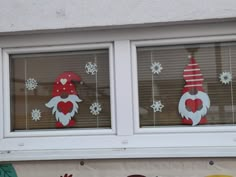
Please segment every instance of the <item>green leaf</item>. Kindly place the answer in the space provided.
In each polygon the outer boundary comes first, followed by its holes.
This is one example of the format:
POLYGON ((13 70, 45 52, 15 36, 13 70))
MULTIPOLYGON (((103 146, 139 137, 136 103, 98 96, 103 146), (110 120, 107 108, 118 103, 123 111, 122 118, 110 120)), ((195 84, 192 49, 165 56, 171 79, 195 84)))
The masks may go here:
POLYGON ((11 164, 0 164, 0 177, 17 177, 17 175, 14 168, 11 164))

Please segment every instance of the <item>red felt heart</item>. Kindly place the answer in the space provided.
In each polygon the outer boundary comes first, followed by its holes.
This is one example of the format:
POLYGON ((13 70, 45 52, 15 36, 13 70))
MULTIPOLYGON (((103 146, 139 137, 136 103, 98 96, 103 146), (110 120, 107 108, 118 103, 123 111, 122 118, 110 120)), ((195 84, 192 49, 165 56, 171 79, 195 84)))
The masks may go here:
POLYGON ((57 107, 59 111, 60 112, 61 112, 66 115, 68 113, 72 111, 73 107, 73 106, 72 102, 68 101, 69 102, 62 102, 62 101, 58 103, 57 107))
POLYGON ((192 111, 194 113, 202 107, 202 101, 199 99, 191 100, 193 99, 188 99, 185 101, 185 105, 187 109, 192 111))

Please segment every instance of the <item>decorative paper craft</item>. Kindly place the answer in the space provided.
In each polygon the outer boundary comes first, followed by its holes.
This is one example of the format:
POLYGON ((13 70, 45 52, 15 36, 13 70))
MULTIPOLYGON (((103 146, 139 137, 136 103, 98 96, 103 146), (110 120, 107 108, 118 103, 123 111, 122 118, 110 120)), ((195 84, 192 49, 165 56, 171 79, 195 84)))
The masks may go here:
POLYGON ((101 106, 98 102, 94 102, 90 107, 90 110, 91 114, 95 115, 95 116, 99 115, 101 110, 102 110, 101 106))
POLYGON ((52 114, 56 113, 55 114, 56 120, 57 120, 56 127, 61 128, 59 127, 69 126, 67 127, 72 126, 75 124, 75 120, 71 118, 75 117, 74 116, 76 112, 77 113, 79 108, 78 103, 82 101, 79 97, 76 90, 74 83, 75 82, 79 82, 82 80, 81 79, 78 75, 73 72, 65 72, 60 75, 59 75, 55 81, 54 86, 53 84, 52 98, 49 102, 45 104, 47 108, 52 108, 52 114))
POLYGON ((37 81, 33 78, 28 78, 30 79, 27 79, 25 83, 25 87, 29 90, 33 90, 36 89, 36 88, 38 85, 37 81))
POLYGON ((203 76, 200 71, 200 69, 193 56, 190 56, 190 63, 185 67, 183 75, 185 82, 186 82, 184 87, 182 91, 182 95, 179 102, 178 109, 182 117, 182 120, 183 124, 189 124, 193 126, 197 125, 198 124, 205 124, 207 121, 206 117, 205 117, 210 106, 210 100, 207 94, 208 93, 205 93, 202 85, 204 80, 203 76))
POLYGON ((38 109, 33 109, 31 113, 32 119, 32 120, 36 121, 40 120, 41 116, 41 111, 38 109))
POLYGON ((86 73, 88 74, 95 75, 97 72, 97 67, 96 63, 89 62, 85 65, 86 73))
POLYGON ((72 173, 71 175, 66 174, 63 176, 59 176, 62 177, 72 177, 72 173))
POLYGON ((163 68, 162 67, 160 63, 158 62, 153 62, 150 68, 151 69, 153 74, 159 74, 163 68))
POLYGON ((219 77, 222 84, 226 84, 225 85, 230 83, 231 81, 232 83, 232 74, 229 72, 222 72, 219 77))
POLYGON ((11 164, 1 164, 0 167, 0 177, 17 177, 17 175, 14 168, 11 164))
POLYGON ((153 108, 153 111, 156 112, 162 112, 162 108, 164 108, 164 105, 160 102, 162 101, 154 101, 152 105, 149 107, 153 108))

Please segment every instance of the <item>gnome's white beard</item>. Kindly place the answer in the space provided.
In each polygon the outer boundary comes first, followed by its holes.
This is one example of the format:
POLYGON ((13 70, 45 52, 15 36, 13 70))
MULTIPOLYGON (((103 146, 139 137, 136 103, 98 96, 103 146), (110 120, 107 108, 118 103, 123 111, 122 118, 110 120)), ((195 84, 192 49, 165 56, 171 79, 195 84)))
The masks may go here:
POLYGON ((207 110, 209 109, 210 105, 210 100, 207 94, 201 91, 198 91, 197 94, 193 95, 189 94, 189 92, 184 93, 181 98, 179 102, 179 106, 178 107, 180 115, 181 113, 182 118, 190 119, 192 120, 192 124, 193 126, 198 124, 200 122, 201 118, 207 114, 207 110), (193 113, 192 111, 188 111, 186 108, 185 103, 187 99, 193 99, 191 100, 200 99, 202 102, 202 108, 193 113))
POLYGON ((77 102, 81 102, 81 101, 77 95, 69 95, 68 97, 64 99, 59 96, 53 97, 49 102, 45 104, 48 108, 53 108, 52 110, 52 114, 56 113, 55 114, 56 120, 62 123, 63 126, 69 125, 68 124, 71 119, 78 111, 79 106, 78 106, 77 102), (71 111, 66 114, 64 114, 58 110, 58 103, 61 102, 65 102, 63 103, 70 102, 73 104, 73 107, 71 111))

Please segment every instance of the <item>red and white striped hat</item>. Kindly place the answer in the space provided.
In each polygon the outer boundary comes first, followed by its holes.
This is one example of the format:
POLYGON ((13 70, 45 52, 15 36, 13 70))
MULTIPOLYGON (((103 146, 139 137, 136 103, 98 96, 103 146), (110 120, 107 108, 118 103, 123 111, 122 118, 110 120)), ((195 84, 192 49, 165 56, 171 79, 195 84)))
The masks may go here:
POLYGON ((186 83, 184 87, 184 90, 187 91, 193 88, 195 88, 201 91, 203 91, 203 87, 202 87, 204 79, 202 74, 201 73, 199 66, 196 62, 193 56, 189 56, 190 60, 189 64, 185 67, 183 75, 184 79, 186 83))

